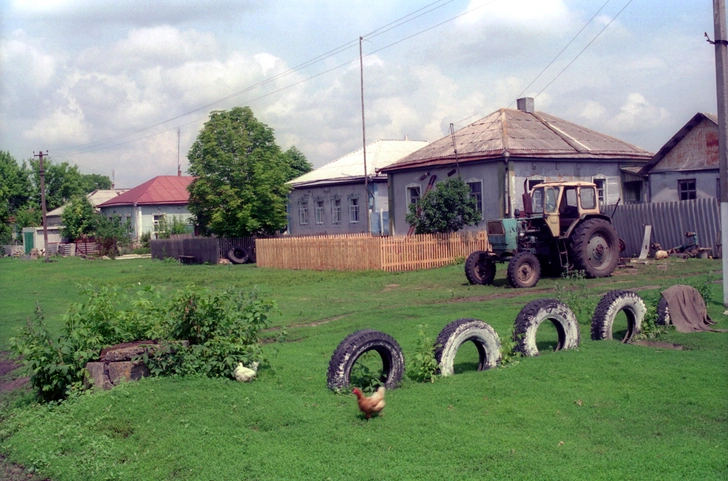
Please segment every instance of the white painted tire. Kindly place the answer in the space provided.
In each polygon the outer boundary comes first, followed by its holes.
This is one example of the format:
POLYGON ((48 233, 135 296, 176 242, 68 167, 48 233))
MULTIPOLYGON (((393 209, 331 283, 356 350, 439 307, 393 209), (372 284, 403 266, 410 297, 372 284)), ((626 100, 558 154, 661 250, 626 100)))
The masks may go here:
POLYGON ((483 321, 475 319, 458 319, 445 326, 438 336, 435 344, 436 348, 435 355, 440 370, 440 374, 444 377, 454 374, 454 363, 458 350, 465 342, 472 341, 477 348, 479 356, 478 371, 486 370, 498 365, 501 359, 501 345, 498 335, 492 327, 483 321))
POLYGON ((623 290, 613 290, 604 295, 597 306, 591 324, 591 336, 592 340, 613 340, 613 324, 616 317, 622 310, 626 315, 628 324, 627 329, 627 333, 621 342, 629 342, 634 336, 640 332, 642 322, 646 313, 646 307, 641 297, 637 294, 631 291, 623 290))
POLYGON ((546 320, 550 320, 557 329, 559 339, 555 351, 577 348, 580 341, 580 331, 576 317, 569 307, 561 301, 554 299, 538 299, 528 303, 519 313, 515 322, 513 338, 517 345, 515 350, 526 356, 539 356, 536 340, 536 333, 541 323, 546 320))

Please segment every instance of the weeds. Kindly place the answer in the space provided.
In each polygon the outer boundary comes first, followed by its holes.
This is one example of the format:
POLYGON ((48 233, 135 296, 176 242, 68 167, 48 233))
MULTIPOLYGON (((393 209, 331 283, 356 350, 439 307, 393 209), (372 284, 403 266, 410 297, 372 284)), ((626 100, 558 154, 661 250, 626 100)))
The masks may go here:
POLYGON ((516 364, 519 362, 518 358, 522 357, 522 353, 516 350, 518 343, 515 333, 515 328, 513 328, 509 337, 501 340, 500 355, 501 353, 500 367, 505 367, 516 364))
POLYGON ((365 393, 372 393, 376 391, 378 387, 384 385, 382 369, 372 368, 372 365, 378 362, 377 354, 373 351, 366 351, 360 356, 352 367, 350 374, 350 384, 360 388, 365 393))
POLYGON ((587 286, 586 276, 584 271, 571 271, 562 273, 561 281, 555 281, 555 289, 557 299, 566 304, 574 313, 581 324, 590 324, 591 320, 596 304, 590 296, 587 286))
POLYGON ((427 324, 421 324, 417 326, 419 330, 412 367, 408 371, 408 376, 412 379, 419 382, 428 382, 432 383, 437 379, 439 367, 435 355, 435 351, 439 346, 434 344, 433 340, 426 334, 427 324))

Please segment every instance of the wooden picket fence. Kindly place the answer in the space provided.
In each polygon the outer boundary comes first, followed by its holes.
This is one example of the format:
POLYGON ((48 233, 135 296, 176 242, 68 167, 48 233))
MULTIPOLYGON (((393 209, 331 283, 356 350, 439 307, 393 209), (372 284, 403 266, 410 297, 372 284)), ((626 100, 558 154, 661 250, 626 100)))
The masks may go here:
POLYGON ((488 246, 487 235, 484 231, 447 234, 430 234, 406 236, 386 236, 382 237, 358 234, 327 236, 285 237, 256 240, 257 258, 257 266, 286 269, 335 270, 349 271, 362 270, 407 271, 437 267, 448 264, 459 258, 466 257, 475 250, 486 250, 488 246))

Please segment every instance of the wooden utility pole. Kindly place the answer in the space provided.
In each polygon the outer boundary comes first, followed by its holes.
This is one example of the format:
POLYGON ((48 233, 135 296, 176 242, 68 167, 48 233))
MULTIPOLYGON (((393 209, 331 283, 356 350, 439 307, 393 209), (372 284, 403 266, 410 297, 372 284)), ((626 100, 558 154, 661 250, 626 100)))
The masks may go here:
POLYGON ((366 232, 371 234, 371 222, 369 208, 369 196, 368 179, 366 159, 366 143, 365 122, 364 99, 363 59, 362 46, 363 37, 360 36, 359 40, 360 60, 360 74, 361 96, 362 118, 363 157, 364 171, 364 183, 366 195, 365 198, 365 209, 367 221, 366 222, 366 232))
POLYGON ((39 174, 40 178, 41 200, 42 214, 43 234, 44 240, 45 262, 49 262, 48 236, 47 231, 46 201, 45 192, 45 180, 44 161, 43 163, 44 156, 49 155, 47 150, 44 154, 41 150, 37 155, 33 151, 34 157, 39 157, 39 174))

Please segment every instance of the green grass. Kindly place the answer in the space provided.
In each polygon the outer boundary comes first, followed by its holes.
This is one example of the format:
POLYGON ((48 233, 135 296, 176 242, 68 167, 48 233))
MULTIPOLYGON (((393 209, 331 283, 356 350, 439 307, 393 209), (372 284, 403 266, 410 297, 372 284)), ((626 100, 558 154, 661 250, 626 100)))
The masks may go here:
MULTIPOLYGON (((187 266, 144 260, 102 262, 65 259, 50 264, 0 258, 0 348, 5 349, 13 329, 31 315, 36 302, 40 302, 54 331, 60 330, 60 317, 78 297, 73 283, 153 284, 173 291, 191 282, 213 288, 254 286, 277 302, 282 314, 274 318, 275 327, 287 327, 287 342, 265 344, 272 366, 250 384, 200 378, 144 380, 53 407, 25 406, 16 398, 3 414, 0 450, 12 460, 34 468, 55 481, 76 480, 473 479, 728 479, 728 333, 666 334, 660 339, 685 345, 686 351, 671 351, 589 339, 589 314, 603 293, 616 288, 653 287, 639 292, 647 299, 654 298, 660 286, 688 282, 699 285, 708 271, 720 271, 719 261, 670 262, 667 272, 650 265, 621 270, 613 278, 590 280, 541 280, 536 288, 517 291, 506 288, 501 265, 495 286, 467 286, 461 265, 411 273, 327 273, 257 269, 251 266, 187 266), (421 384, 406 379, 400 389, 388 391, 384 415, 367 421, 360 416, 353 396, 326 390, 326 372, 331 354, 341 340, 356 329, 375 328, 394 336, 409 359, 415 349, 419 324, 426 324, 432 338, 449 322, 464 317, 483 319, 507 339, 520 308, 531 299, 557 296, 581 309, 582 344, 577 351, 547 352, 556 341, 555 330, 544 323, 536 338, 544 354, 486 372, 476 372, 477 350, 467 342, 455 358, 455 376, 421 384)), ((712 284, 711 316, 725 329, 721 284, 712 284)))

